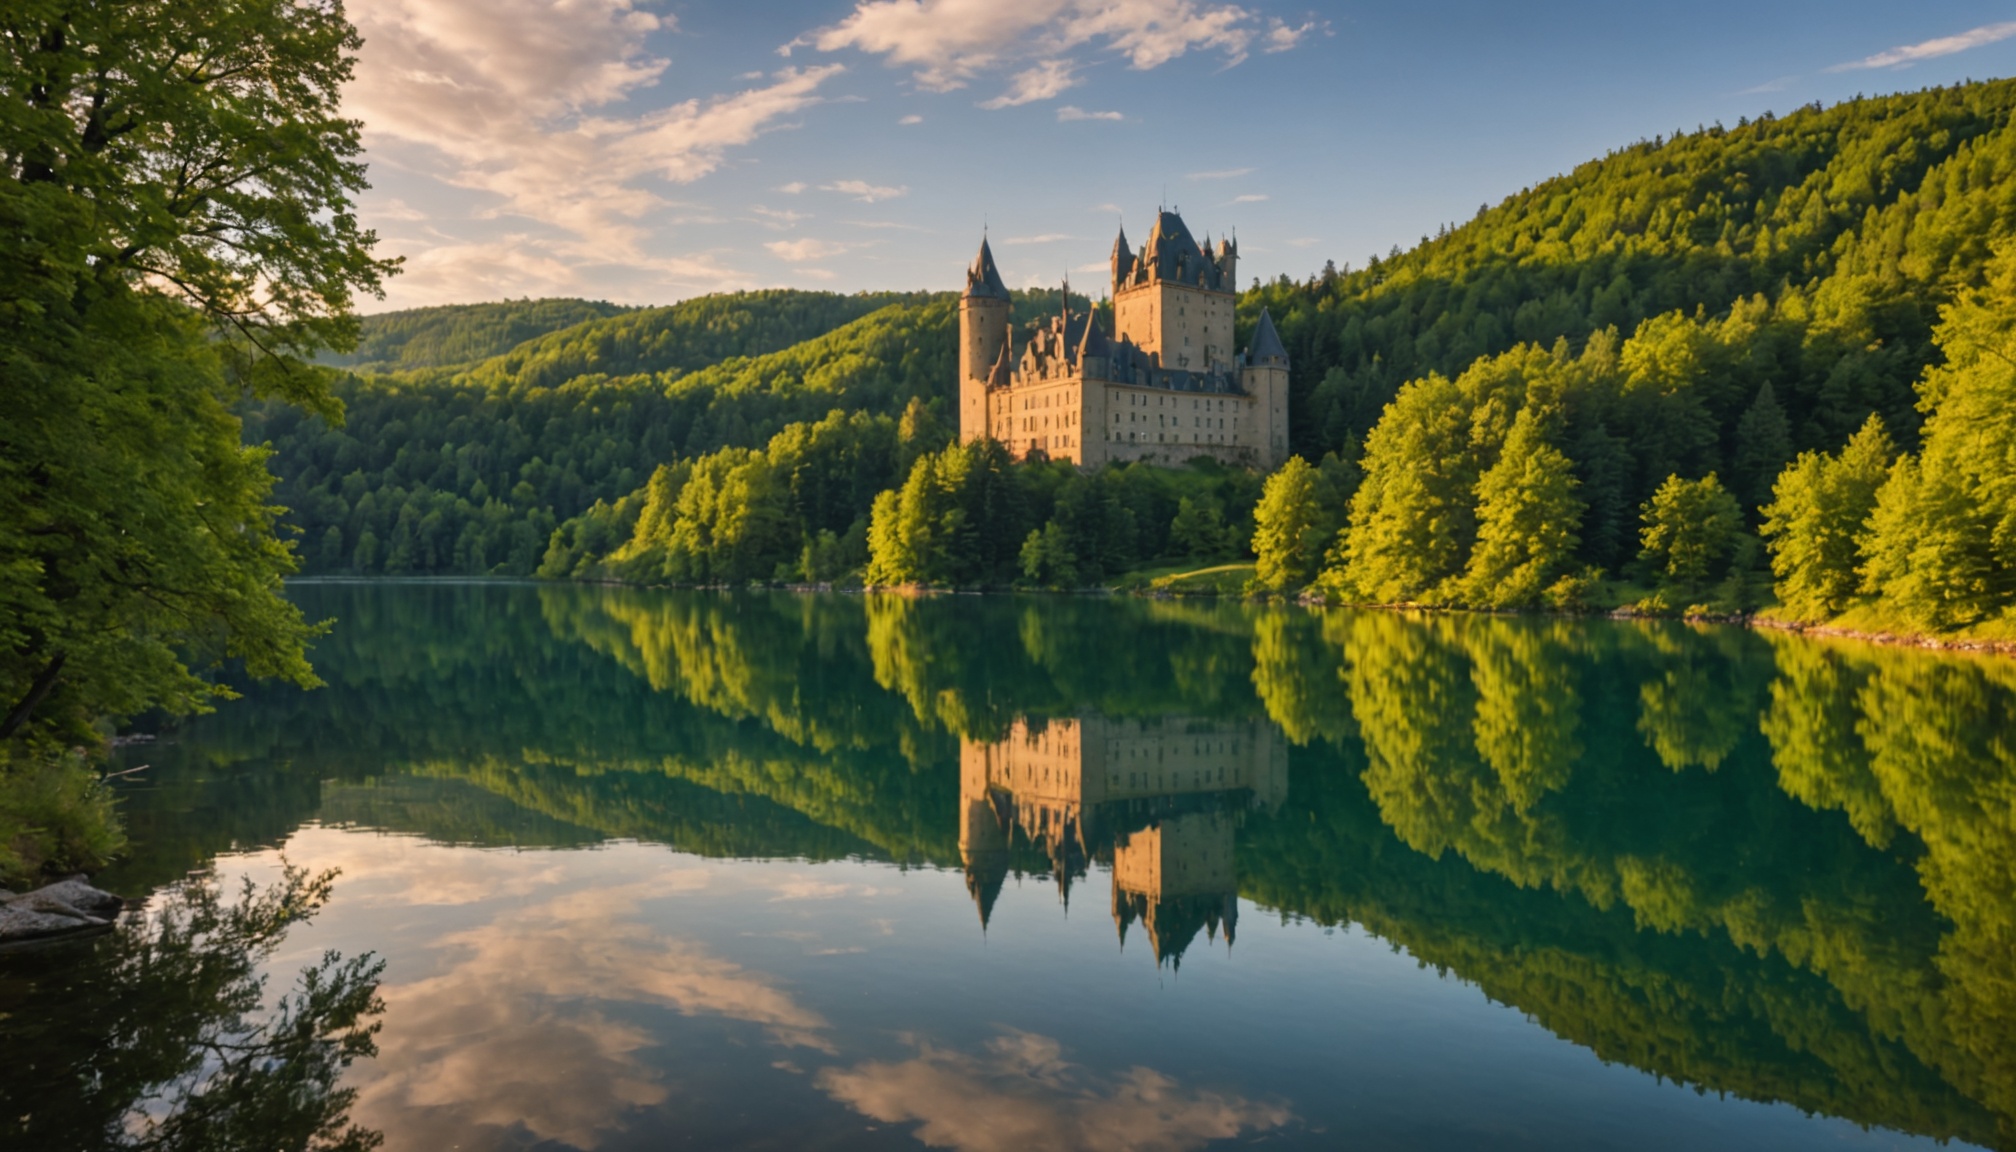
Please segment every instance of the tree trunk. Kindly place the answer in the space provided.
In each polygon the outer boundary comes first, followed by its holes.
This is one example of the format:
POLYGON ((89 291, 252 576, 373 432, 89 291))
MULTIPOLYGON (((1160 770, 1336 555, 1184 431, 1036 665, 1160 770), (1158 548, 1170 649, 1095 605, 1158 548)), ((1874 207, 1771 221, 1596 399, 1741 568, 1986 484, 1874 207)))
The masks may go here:
POLYGON ((63 666, 67 658, 67 653, 58 651, 37 676, 24 697, 0 722, 0 740, 11 738, 30 718, 58 681, 63 666))

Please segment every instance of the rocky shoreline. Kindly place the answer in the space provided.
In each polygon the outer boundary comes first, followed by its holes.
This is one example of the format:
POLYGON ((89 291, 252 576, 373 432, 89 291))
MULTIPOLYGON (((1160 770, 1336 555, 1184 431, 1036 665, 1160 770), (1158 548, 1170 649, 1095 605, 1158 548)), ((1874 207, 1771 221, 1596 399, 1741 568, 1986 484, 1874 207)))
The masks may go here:
POLYGON ((109 930, 128 903, 122 898, 91 886, 82 875, 76 875, 20 895, 0 890, 0 949, 98 933, 109 930))

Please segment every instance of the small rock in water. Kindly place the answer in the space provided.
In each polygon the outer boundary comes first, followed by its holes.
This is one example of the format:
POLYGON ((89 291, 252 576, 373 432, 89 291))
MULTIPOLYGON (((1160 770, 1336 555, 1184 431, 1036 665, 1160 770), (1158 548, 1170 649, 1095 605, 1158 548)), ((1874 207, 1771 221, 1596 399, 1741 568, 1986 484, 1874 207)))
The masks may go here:
POLYGON ((0 904, 0 946, 45 939, 105 928, 124 906, 122 898, 92 887, 80 875, 22 895, 15 895, 0 904))

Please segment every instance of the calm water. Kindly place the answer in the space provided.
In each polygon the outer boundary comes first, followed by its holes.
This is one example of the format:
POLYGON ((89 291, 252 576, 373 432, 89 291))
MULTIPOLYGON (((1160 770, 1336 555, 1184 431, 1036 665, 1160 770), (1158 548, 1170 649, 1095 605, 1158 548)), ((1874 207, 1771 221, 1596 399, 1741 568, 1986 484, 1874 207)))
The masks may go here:
MULTIPOLYGON (((203 869, 270 882, 280 863, 343 870, 327 908, 265 958, 276 991, 329 948, 385 960, 378 1054, 349 1068, 353 1116, 394 1150, 708 1148, 1190 1149, 1238 1145, 1355 1148, 2016 1148, 2016 663, 1686 626, 1346 613, 1083 599, 801 597, 487 585, 333 585, 296 588, 309 614, 339 621, 316 653, 326 689, 258 692, 135 753, 123 796, 136 850, 104 883, 139 894, 203 869)), ((91 1077, 89 1021, 32 1071, 1 1071, 0 1107, 56 1140, 72 1093, 119 1094, 91 1077)), ((49 960, 0 959, 0 1008, 17 1037, 49 1002, 49 960)))

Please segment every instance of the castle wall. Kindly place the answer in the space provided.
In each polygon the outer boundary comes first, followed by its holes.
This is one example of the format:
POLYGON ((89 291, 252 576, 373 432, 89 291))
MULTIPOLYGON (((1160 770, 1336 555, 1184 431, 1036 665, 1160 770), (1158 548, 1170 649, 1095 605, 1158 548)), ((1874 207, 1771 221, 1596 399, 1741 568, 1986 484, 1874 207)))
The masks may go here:
POLYGON ((1158 280, 1122 288, 1114 297, 1115 333, 1158 358, 1160 367, 1198 371, 1232 363, 1235 295, 1194 286, 1158 280))

